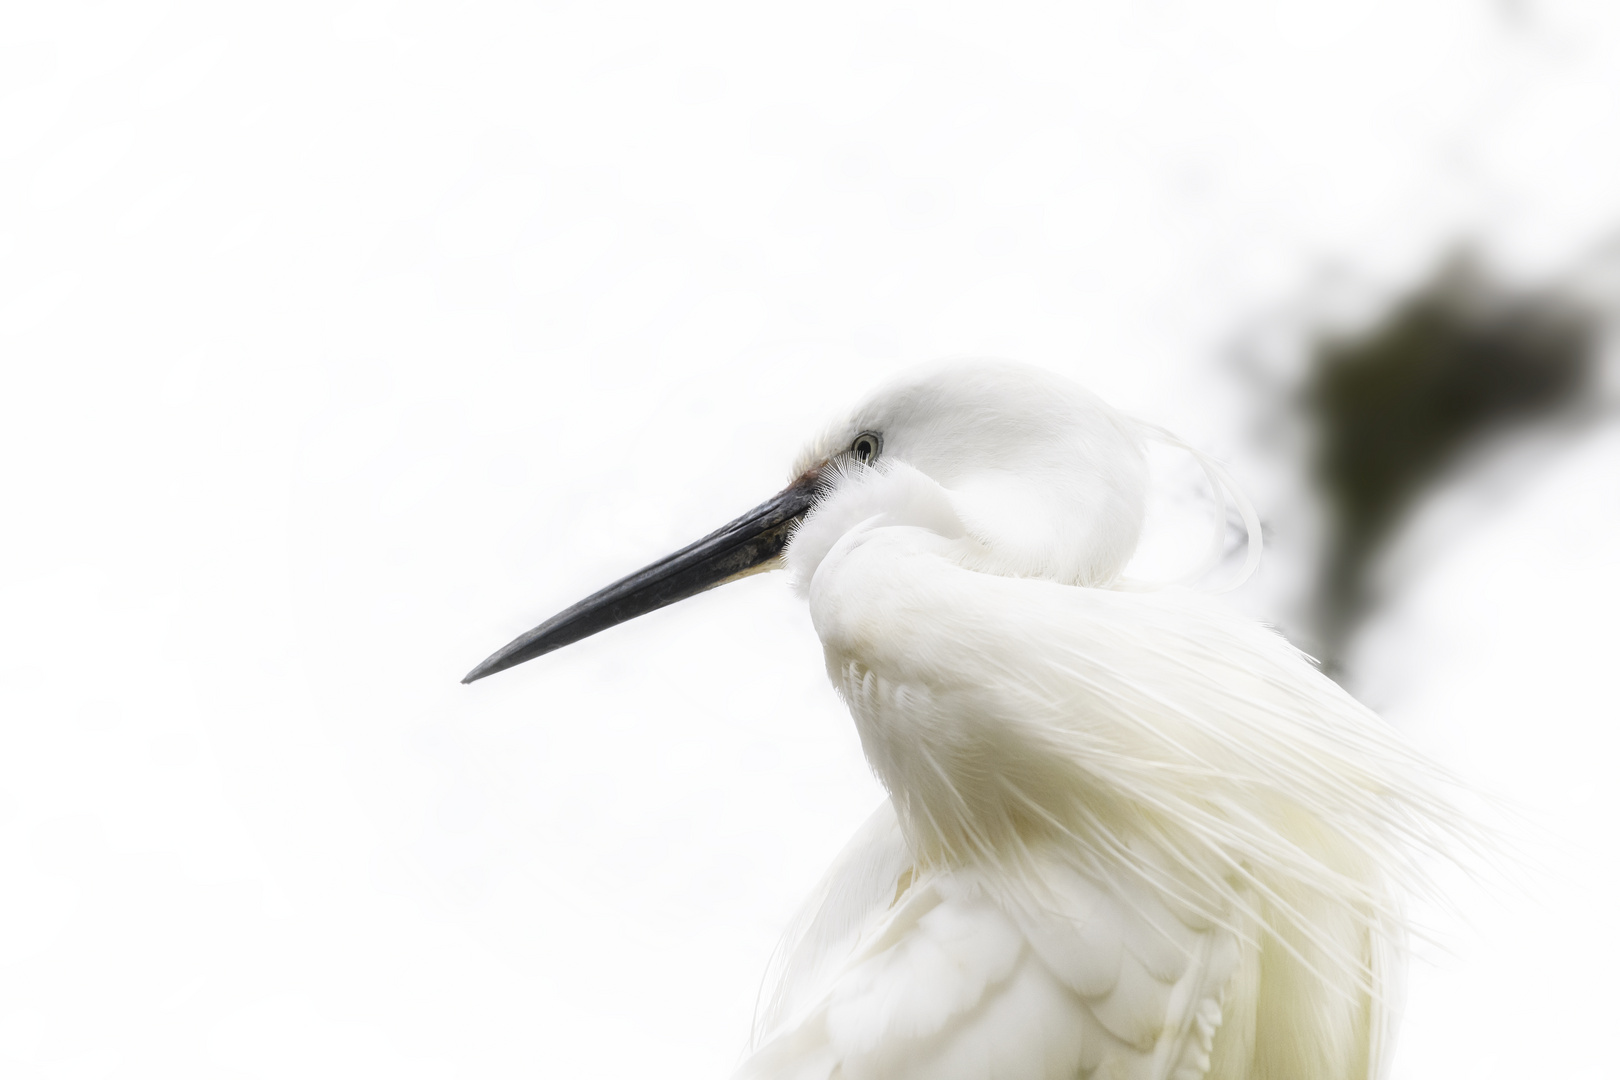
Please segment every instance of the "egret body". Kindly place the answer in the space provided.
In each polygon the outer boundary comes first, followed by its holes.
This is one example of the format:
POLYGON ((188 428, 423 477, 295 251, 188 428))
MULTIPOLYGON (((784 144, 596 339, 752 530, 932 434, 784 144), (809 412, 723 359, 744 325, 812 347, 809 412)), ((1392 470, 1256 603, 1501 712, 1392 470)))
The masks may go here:
POLYGON ((1450 821, 1426 763, 1280 637, 1189 588, 1147 588, 1123 577, 1142 528, 1148 480, 1143 441, 1155 434, 1069 382, 1011 363, 963 363, 922 370, 880 390, 801 453, 785 492, 712 535, 590 597, 519 638, 468 675, 468 682, 711 586, 763 569, 785 567, 809 607, 830 678, 852 713, 868 760, 890 796, 843 851, 782 942, 739 1077, 805 1080, 1070 1080, 1369 1080, 1387 1048, 1402 932, 1401 907, 1423 853, 1440 845, 1450 821))

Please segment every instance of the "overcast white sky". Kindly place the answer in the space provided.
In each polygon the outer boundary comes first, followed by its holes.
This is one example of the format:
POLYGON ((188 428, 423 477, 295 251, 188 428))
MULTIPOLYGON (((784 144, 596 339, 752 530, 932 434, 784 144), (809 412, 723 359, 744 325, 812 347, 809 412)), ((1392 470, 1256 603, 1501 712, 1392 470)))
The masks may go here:
MULTIPOLYGON (((1387 289, 1418 276, 1456 235, 1476 235, 1516 273, 1548 273, 1620 225, 1620 4, 1411 0, 1285 3, 1161 1, 1064 4, 92 4, 13 4, 0 14, 0 789, 0 1069, 14 1077, 723 1077, 740 1054, 758 981, 777 933, 845 838, 879 799, 800 604, 771 576, 710 593, 468 689, 457 679, 505 640, 588 591, 710 529, 778 489, 793 451, 829 414, 899 367, 945 355, 994 353, 1050 366, 1221 454, 1239 454, 1242 428, 1219 351, 1334 265, 1387 289)), ((1388 615, 1363 669, 1399 690, 1380 706, 1432 752, 1480 783, 1518 798, 1561 839, 1541 853, 1549 873, 1504 902, 1458 886, 1473 931, 1415 976, 1398 1077, 1613 1077, 1616 943, 1613 652, 1620 448, 1607 436, 1570 451, 1512 509, 1485 522, 1388 615)))

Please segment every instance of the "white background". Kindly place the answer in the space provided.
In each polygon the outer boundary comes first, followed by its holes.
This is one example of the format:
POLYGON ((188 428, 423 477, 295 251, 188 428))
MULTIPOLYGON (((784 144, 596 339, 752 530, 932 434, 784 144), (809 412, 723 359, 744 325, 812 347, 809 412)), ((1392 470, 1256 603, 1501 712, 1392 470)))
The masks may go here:
MULTIPOLYGON (((1620 5, 1526 0, 960 4, 85 4, 52 1, 0 13, 0 1072, 9 1077, 720 1077, 738 1060, 760 974, 779 930, 847 835, 879 799, 800 606, 773 576, 712 592, 468 689, 458 677, 519 630, 774 493, 800 440, 888 372, 943 355, 998 354, 1050 366, 1240 464, 1245 436, 1221 351, 1334 267, 1380 290, 1412 280, 1464 233, 1527 278, 1558 271, 1620 222, 1620 5)), ((1416 967, 1399 1077, 1616 1077, 1615 612, 1620 445, 1603 435, 1560 454, 1534 487, 1455 542, 1379 627, 1361 663, 1391 719, 1472 781, 1516 799, 1545 831, 1519 890, 1456 885, 1462 918, 1440 915, 1451 948, 1416 967)))

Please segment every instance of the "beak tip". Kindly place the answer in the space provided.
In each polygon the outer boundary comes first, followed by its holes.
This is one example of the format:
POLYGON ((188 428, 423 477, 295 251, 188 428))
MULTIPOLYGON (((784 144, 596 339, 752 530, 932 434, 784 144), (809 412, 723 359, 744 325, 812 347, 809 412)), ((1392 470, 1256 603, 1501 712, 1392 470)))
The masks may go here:
POLYGON ((478 665, 464 676, 460 681, 462 685, 469 685, 501 670, 510 665, 499 663, 506 658, 499 653, 478 665))
POLYGON ((487 658, 471 670, 460 682, 465 686, 517 665, 559 647, 563 642, 548 645, 536 643, 536 639, 548 626, 544 625, 520 637, 487 658))

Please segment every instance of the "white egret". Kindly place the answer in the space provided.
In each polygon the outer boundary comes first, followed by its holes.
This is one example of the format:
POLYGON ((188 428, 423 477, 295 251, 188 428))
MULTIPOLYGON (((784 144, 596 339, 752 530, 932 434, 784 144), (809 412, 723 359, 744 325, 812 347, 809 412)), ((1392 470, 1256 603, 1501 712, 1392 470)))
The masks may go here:
MULTIPOLYGON (((725 581, 784 565, 807 602, 831 679, 852 712, 868 760, 890 795, 840 856, 782 942, 742 1078, 1112 1078, 1362 1080, 1377 1074, 1388 1042, 1405 896, 1420 879, 1420 856, 1442 845, 1452 824, 1429 766, 1280 637, 1191 589, 1135 585, 1122 575, 1141 533, 1148 480, 1143 441, 1159 434, 1056 376, 1016 364, 960 363, 917 372, 879 391, 800 454, 787 490, 719 531, 595 594, 514 641, 468 675, 469 682, 725 581)), ((1253 563, 1259 527, 1247 509, 1253 563)), ((1205 460, 1218 489, 1231 483, 1205 460)))

